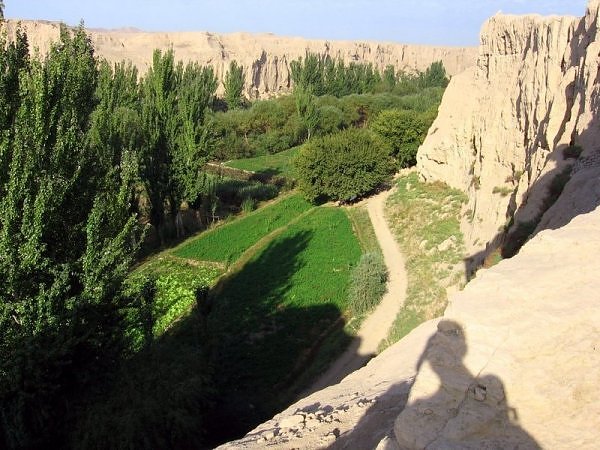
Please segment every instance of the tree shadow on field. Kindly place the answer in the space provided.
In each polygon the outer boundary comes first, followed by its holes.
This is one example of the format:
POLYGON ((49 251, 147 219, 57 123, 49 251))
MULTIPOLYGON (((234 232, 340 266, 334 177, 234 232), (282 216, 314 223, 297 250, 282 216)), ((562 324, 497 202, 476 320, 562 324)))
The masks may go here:
MULTIPOLYGON (((438 323, 437 332, 431 336, 416 365, 415 372, 425 379, 437 379, 438 390, 429 395, 415 396, 407 403, 412 381, 398 383, 379 396, 352 431, 342 435, 328 448, 335 449, 374 448, 386 437, 404 448, 512 448, 538 450, 541 446, 519 425, 518 410, 508 402, 503 381, 494 374, 473 375, 464 360, 467 353, 467 337, 461 325, 451 320, 443 320, 438 323)), ((429 381, 419 387, 433 385, 429 381)))
POLYGON ((333 336, 345 345, 350 338, 341 331, 344 323, 341 310, 334 304, 317 304, 309 298, 305 307, 285 296, 291 288, 296 274, 305 264, 302 254, 308 246, 314 233, 304 231, 285 238, 275 239, 237 272, 228 277, 216 287, 211 298, 211 310, 207 319, 207 329, 211 339, 212 356, 215 372, 217 399, 209 424, 210 444, 214 445, 243 436, 254 427, 275 414, 293 401, 296 381, 312 363, 321 343, 333 336))

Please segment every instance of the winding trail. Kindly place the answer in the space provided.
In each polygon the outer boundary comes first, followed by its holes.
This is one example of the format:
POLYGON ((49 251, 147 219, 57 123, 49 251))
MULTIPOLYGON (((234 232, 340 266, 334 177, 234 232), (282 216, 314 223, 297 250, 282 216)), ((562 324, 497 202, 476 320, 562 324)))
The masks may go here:
POLYGON ((307 393, 312 393, 339 382, 349 374, 363 366, 375 355, 379 345, 387 336, 392 325, 405 300, 407 285, 407 280, 404 259, 392 234, 385 220, 384 211, 386 200, 392 191, 384 191, 366 200, 367 209, 388 270, 388 276, 387 291, 373 313, 364 320, 356 336, 348 348, 310 388, 307 393))

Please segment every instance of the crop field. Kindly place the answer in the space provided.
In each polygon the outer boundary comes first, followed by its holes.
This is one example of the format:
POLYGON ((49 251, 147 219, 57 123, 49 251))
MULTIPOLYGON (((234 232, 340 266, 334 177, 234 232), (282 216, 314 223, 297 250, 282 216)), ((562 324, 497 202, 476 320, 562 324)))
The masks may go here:
POLYGON ((274 175, 278 175, 290 178, 294 178, 293 159, 298 152, 300 147, 296 147, 271 155, 260 156, 258 157, 228 161, 225 165, 230 167, 259 173, 268 173, 274 175))
MULTIPOLYGON (((129 284, 140 283, 145 278, 151 277, 155 279, 156 290, 154 300, 149 313, 152 319, 152 336, 157 337, 163 334, 172 323, 191 309, 197 302, 196 296, 197 290, 203 287, 212 285, 223 272, 222 268, 214 264, 205 263, 199 264, 191 264, 173 257, 166 253, 150 259, 147 263, 136 269, 129 277, 129 284)), ((143 330, 138 326, 132 325, 140 321, 130 317, 130 334, 133 339, 134 347, 140 347, 143 342, 143 330)))
POLYGON ((249 396, 276 394, 272 387, 288 383, 304 354, 330 327, 341 319, 346 309, 347 294, 350 272, 361 256, 361 247, 353 233, 351 224, 344 210, 335 208, 316 208, 300 221, 293 224, 250 259, 239 273, 230 278, 217 296, 216 303, 210 317, 211 334, 219 336, 217 371, 224 376, 219 379, 223 392, 234 392, 238 397, 252 386, 249 396))
POLYGON ((225 263, 231 263, 238 259, 241 254, 269 233, 287 224, 292 220, 313 207, 299 195, 293 195, 249 214, 201 234, 198 238, 190 240, 174 250, 173 254, 181 258, 202 261, 209 261, 225 263))

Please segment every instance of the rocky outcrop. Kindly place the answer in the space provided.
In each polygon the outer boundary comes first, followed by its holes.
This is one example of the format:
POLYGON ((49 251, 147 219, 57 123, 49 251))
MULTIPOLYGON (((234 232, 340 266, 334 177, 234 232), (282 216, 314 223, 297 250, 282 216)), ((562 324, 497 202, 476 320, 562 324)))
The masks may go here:
MULTIPOLYGON (((509 236, 527 226, 532 230, 554 200, 552 191, 561 190, 559 174, 565 182, 573 160, 564 158, 564 150, 572 144, 583 147, 582 158, 591 158, 600 148, 598 141, 600 130, 597 113, 599 101, 598 67, 600 60, 600 38, 598 34, 599 3, 595 0, 590 2, 585 18, 495 15, 482 27, 481 44, 476 66, 453 78, 443 100, 439 114, 418 154, 418 168, 424 180, 440 180, 469 193, 469 203, 465 208, 462 226, 468 249, 480 259, 509 236)), ((548 214, 560 213, 565 218, 569 213, 554 207, 548 214)), ((553 220, 546 218, 540 224, 550 224, 553 220)), ((591 211, 597 202, 584 209, 591 211)))
MULTIPOLYGON (((388 43, 315 40, 276 36, 272 34, 252 34, 244 33, 220 34, 205 32, 144 32, 136 30, 88 30, 98 54, 114 62, 129 60, 143 73, 152 61, 152 51, 157 48, 164 50, 173 47, 176 58, 185 61, 197 61, 203 65, 211 65, 221 81, 232 59, 244 66, 246 81, 246 93, 251 98, 272 96, 289 91, 291 84, 289 65, 291 61, 304 56, 307 51, 342 59, 347 63, 354 62, 371 63, 381 71, 388 65, 410 72, 425 70, 432 62, 441 61, 450 75, 454 75, 473 65, 477 54, 476 48, 436 47, 388 43)), ((48 50, 50 43, 59 37, 59 24, 50 22, 38 21, 21 21, 23 28, 27 30, 31 45, 38 48, 42 55, 48 50)), ((12 20, 7 23, 9 35, 13 34, 17 22, 12 20)))

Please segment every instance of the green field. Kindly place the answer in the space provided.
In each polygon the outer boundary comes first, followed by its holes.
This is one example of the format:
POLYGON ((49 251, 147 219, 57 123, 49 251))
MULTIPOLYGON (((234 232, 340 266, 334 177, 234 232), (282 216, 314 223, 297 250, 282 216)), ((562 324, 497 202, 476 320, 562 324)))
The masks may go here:
POLYGON ((176 257, 201 261, 210 261, 226 263, 235 262, 241 255, 245 251, 269 233, 287 224, 296 217, 313 207, 299 195, 292 195, 231 222, 222 225, 202 234, 197 238, 188 241, 172 252, 176 257))
POLYGON ((231 401, 264 405, 277 400, 278 393, 273 386, 287 386, 301 363, 303 355, 329 327, 341 318, 346 309, 347 293, 350 272, 361 256, 361 247, 353 233, 351 224, 344 210, 331 208, 316 208, 299 222, 293 224, 250 259, 240 272, 229 278, 215 299, 216 303, 209 318, 210 335, 217 336, 219 355, 216 369, 219 374, 219 390, 232 396, 231 401))
POLYGON ((300 147, 293 147, 293 148, 271 155, 267 155, 253 158, 234 160, 228 162, 224 165, 235 168, 260 173, 264 173, 281 176, 289 178, 294 178, 294 174, 293 159, 298 152, 300 147))
MULTIPOLYGON (((196 291, 203 287, 212 285, 223 272, 223 269, 213 264, 191 264, 173 257, 167 253, 158 255, 139 267, 129 276, 128 281, 130 285, 142 282, 149 277, 155 279, 156 293, 149 314, 151 321, 152 337, 160 337, 173 322, 182 316, 196 305, 196 291)), ((129 316, 129 334, 132 338, 134 347, 138 348, 142 345, 145 338, 143 329, 142 318, 129 316)))

